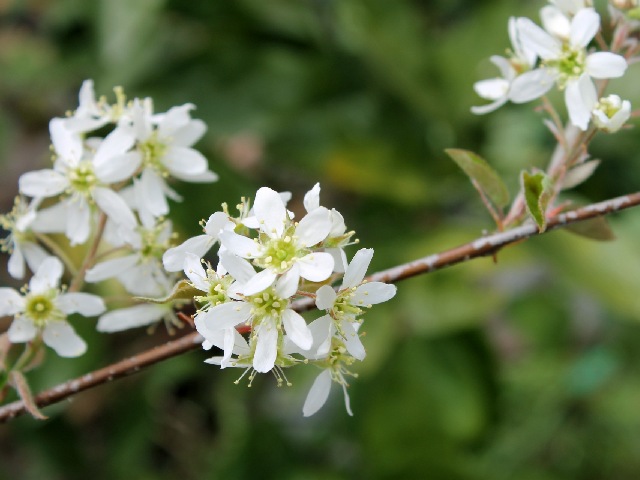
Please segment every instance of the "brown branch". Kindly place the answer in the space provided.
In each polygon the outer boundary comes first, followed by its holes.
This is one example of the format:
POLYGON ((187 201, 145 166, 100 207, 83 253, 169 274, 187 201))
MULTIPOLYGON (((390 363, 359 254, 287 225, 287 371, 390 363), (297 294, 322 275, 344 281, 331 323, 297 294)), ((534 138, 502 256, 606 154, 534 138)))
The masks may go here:
MULTIPOLYGON (((77 393, 118 378, 125 377, 161 361, 198 348, 203 339, 197 332, 194 332, 139 354, 41 392, 34 399, 37 406, 42 407, 58 402, 77 393)), ((447 267, 475 258, 495 255, 501 248, 539 234, 537 226, 533 223, 528 223, 507 231, 485 236, 455 248, 382 271, 367 277, 368 281, 381 281, 392 283, 447 267)), ((558 215, 548 220, 546 232, 570 224, 609 214, 621 210, 640 205, 640 192, 631 194, 594 204, 558 215)), ((21 400, 0 407, 0 423, 26 412, 26 407, 21 400)), ((303 311, 311 309, 314 304, 310 297, 294 302, 294 310, 303 311)))

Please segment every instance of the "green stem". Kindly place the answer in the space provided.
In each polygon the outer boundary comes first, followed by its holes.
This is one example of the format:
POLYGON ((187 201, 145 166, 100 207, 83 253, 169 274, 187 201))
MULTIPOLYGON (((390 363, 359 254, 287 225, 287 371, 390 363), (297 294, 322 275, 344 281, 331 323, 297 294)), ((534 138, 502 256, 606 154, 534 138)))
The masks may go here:
POLYGON ((77 274, 77 270, 74 264, 64 250, 59 245, 46 235, 39 233, 35 232, 36 239, 46 247, 50 251, 62 260, 66 267, 74 278, 77 274))

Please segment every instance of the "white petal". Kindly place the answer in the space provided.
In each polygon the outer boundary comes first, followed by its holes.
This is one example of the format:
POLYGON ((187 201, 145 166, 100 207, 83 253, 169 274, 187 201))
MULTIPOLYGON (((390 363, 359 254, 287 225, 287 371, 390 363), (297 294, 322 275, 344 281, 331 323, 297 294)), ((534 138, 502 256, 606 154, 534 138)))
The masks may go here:
POLYGON ((122 197, 112 190, 101 187, 96 187, 93 191, 93 198, 101 210, 112 220, 118 224, 130 228, 134 228, 137 224, 136 218, 131 210, 122 197))
POLYGON ((278 330, 276 329, 275 325, 267 324, 266 326, 263 322, 257 329, 258 340, 253 360, 253 366, 256 371, 261 373, 265 373, 269 371, 273 368, 277 355, 278 330))
POLYGON ((567 17, 563 14, 561 10, 554 6, 548 5, 541 9, 540 14, 541 19, 544 29, 556 37, 564 39, 569 39, 571 32, 571 23, 567 17))
POLYGON ((332 382, 331 379, 331 370, 325 369, 317 376, 308 393, 303 408, 303 416, 307 417, 316 413, 327 401, 330 391, 332 382))
POLYGON ((262 231, 272 238, 278 238, 282 236, 285 224, 287 218, 286 207, 279 194, 273 190, 267 187, 262 187, 257 191, 254 204, 254 208, 255 214, 260 224, 262 231))
POLYGON ((11 288, 7 287, 0 287, 0 317, 13 315, 24 310, 25 304, 24 298, 18 292, 11 288))
POLYGON ((208 294, 210 285, 209 285, 207 273, 203 267, 200 257, 191 253, 187 253, 184 262, 184 270, 185 274, 196 288, 208 294))
POLYGON ((587 74, 583 74, 580 78, 581 79, 568 82, 565 91, 565 101, 571 123, 584 131, 587 129, 591 116, 591 111, 594 105, 595 104, 587 105, 582 95, 580 84, 585 81, 591 84, 591 80, 587 74))
POLYGON ((49 122, 49 127, 52 143, 56 152, 67 165, 77 165, 82 156, 83 150, 81 137, 76 133, 68 129, 65 124, 65 120, 61 118, 54 118, 49 122))
POLYGON ((307 350, 311 348, 313 343, 313 339, 312 334, 303 317, 296 312, 290 309, 286 309, 282 314, 282 320, 285 331, 291 341, 303 350, 307 350))
POLYGON ((387 301, 395 296, 397 289, 395 285, 388 284, 381 282, 370 282, 362 285, 357 288, 355 294, 351 300, 352 305, 363 306, 378 304, 387 301))
POLYGON ((76 357, 81 355, 86 352, 87 346, 83 339, 79 337, 70 325, 64 321, 54 321, 48 323, 44 329, 43 334, 44 343, 55 350, 57 354, 63 357, 76 357))
POLYGON ((167 295, 171 290, 172 284, 162 267, 160 261, 149 261, 140 263, 117 277, 128 292, 136 296, 151 297, 159 297, 167 295))
POLYGON ((233 228, 234 223, 229 220, 229 216, 223 212, 215 212, 210 216, 205 225, 204 230, 207 234, 216 239, 218 238, 220 232, 227 227, 233 228))
POLYGON ((239 235, 231 231, 225 230, 219 233, 219 237, 222 244, 228 250, 234 254, 244 258, 251 258, 258 257, 261 252, 259 244, 255 241, 242 235, 239 235))
POLYGON ((296 235, 299 239, 300 243, 305 246, 310 247, 317 244, 325 239, 331 230, 332 224, 330 211, 324 207, 318 207, 301 219, 296 229, 296 235))
POLYGON ((21 247, 24 257, 31 271, 35 272, 46 258, 51 255, 39 245, 35 243, 29 242, 25 242, 21 247))
POLYGON ((168 311, 167 307, 162 305, 148 304, 144 304, 111 311, 101 316, 96 327, 99 332, 115 332, 137 327, 149 325, 161 320, 168 311))
POLYGON ((217 174, 211 171, 207 170, 203 172, 196 174, 179 173, 175 172, 172 173, 174 177, 179 179, 185 182, 196 183, 208 183, 215 182, 220 178, 217 174))
POLYGON ((38 330, 33 322, 23 317, 16 317, 13 321, 7 333, 9 341, 13 343, 23 343, 32 340, 37 334, 38 330))
POLYGON ((195 144, 203 136, 207 129, 206 125, 203 121, 196 119, 192 119, 186 124, 178 128, 171 133, 171 140, 175 146, 189 147, 195 144))
POLYGON ((199 152, 191 148, 172 146, 167 151, 165 155, 162 159, 162 163, 166 166, 170 173, 178 178, 183 174, 190 175, 198 175, 206 171, 208 167, 206 158, 199 152))
POLYGON ((571 22, 571 29, 570 42, 573 47, 586 47, 595 36, 600 27, 600 16, 596 11, 590 8, 585 8, 577 12, 571 22))
POLYGON ((472 106, 470 110, 474 114, 478 115, 482 115, 493 112, 503 105, 508 101, 508 97, 506 96, 499 99, 489 104, 480 106, 472 106))
POLYGON ((596 52, 587 56, 586 61, 586 71, 591 77, 599 79, 610 78, 617 78, 622 76, 625 72, 627 68, 627 63, 624 57, 610 52, 596 52))
POLYGON ((316 293, 316 305, 318 309, 323 310, 328 310, 333 308, 337 295, 335 291, 330 285, 324 285, 318 289, 316 293))
POLYGON ((511 83, 507 80, 502 78, 494 78, 479 81, 474 83, 473 87, 476 93, 481 97, 487 100, 495 101, 496 100, 506 99, 507 94, 511 83))
POLYGON ((373 249, 360 249, 354 256, 345 273, 341 289, 354 287, 362 283, 363 280, 374 253, 373 249))
POLYGON ((509 93, 509 99, 515 103, 525 103, 540 97, 546 93, 554 84, 555 78, 550 70, 544 68, 540 68, 525 73, 515 78, 511 85, 511 89, 509 93))
POLYGON ((186 103, 186 104, 175 106, 168 110, 165 114, 155 116, 159 121, 158 124, 158 135, 163 139, 172 137, 173 133, 178 129, 187 125, 192 121, 190 113, 191 110, 195 109, 194 105, 190 103, 186 103))
POLYGON ((334 272, 339 273, 344 273, 348 265, 346 255, 342 248, 326 248, 325 252, 331 254, 334 260, 334 272))
POLYGON ((9 258, 7 266, 7 270, 11 277, 16 279, 20 279, 24 278, 25 272, 25 259, 22 253, 21 249, 19 245, 14 245, 14 249, 9 258))
POLYGON ((357 359, 361 361, 366 357, 366 352, 358 334, 353 325, 348 320, 343 320, 341 323, 341 327, 344 334, 345 345, 350 355, 357 359))
POLYGON ((280 277, 276 283, 275 288, 276 294, 281 298, 290 298, 297 292, 300 278, 299 267, 296 263, 291 268, 280 277))
POLYGON ((320 184, 316 183, 313 188, 306 193, 304 197, 303 203, 305 208, 308 213, 316 209, 320 206, 320 202, 319 198, 320 192, 320 184))
POLYGON ((67 202, 58 202, 52 206, 38 211, 35 219, 31 224, 31 229, 36 232, 47 233, 65 233, 65 219, 67 215, 67 202))
POLYGON ((93 158, 93 163, 96 170, 103 167, 112 162, 113 158, 124 154, 133 147, 135 140, 135 136, 133 130, 129 127, 118 126, 104 138, 97 149, 93 158))
MULTIPOLYGON (((234 327, 239 324, 247 322, 251 315, 251 305, 245 302, 238 302, 232 301, 214 307, 207 311, 198 314, 196 318, 209 330, 222 330, 227 328, 234 327)), ((201 334, 207 338, 207 337, 202 331, 201 334)))
POLYGON ((257 274, 249 262, 242 258, 227 251, 219 253, 221 263, 224 269, 234 278, 240 283, 243 284, 247 282, 257 274))
POLYGON ((65 201, 66 213, 66 225, 65 234, 70 240, 72 246, 84 243, 89 238, 90 230, 91 210, 87 202, 82 198, 76 199, 65 201))
POLYGON ((166 215, 169 211, 168 204, 165 195, 165 181, 155 171, 150 168, 145 168, 142 173, 139 181, 135 182, 136 195, 149 211, 156 217, 166 215))
POLYGON ((215 242, 215 241, 210 235, 199 235, 188 239, 179 246, 168 249, 163 256, 163 264, 165 269, 169 272, 175 272, 183 269, 186 256, 187 253, 191 253, 201 258, 208 252, 215 242))
POLYGON ((112 278, 125 272, 137 264, 139 260, 139 256, 135 254, 104 261, 96 265, 87 271, 85 279, 88 283, 93 283, 112 278))
POLYGON ((94 171, 97 177, 103 182, 109 184, 120 182, 131 178, 141 164, 142 158, 139 152, 130 152, 109 158, 109 160, 101 165, 96 165, 94 171))
POLYGON ((29 282, 29 288, 31 292, 38 293, 57 287, 64 270, 62 263, 57 257, 50 256, 45 259, 29 282))
POLYGON ((309 254, 301 258, 297 262, 300 268, 300 275, 304 278, 313 282, 318 282, 328 279, 332 272, 334 265, 334 260, 331 254, 323 252, 309 254))
POLYGON ((32 197, 49 197, 57 195, 61 193, 68 187, 69 183, 66 177, 59 172, 51 169, 45 169, 22 174, 19 179, 19 191, 23 194, 32 197))
POLYGON ((548 60, 560 57, 562 45, 560 41, 553 37, 547 32, 534 23, 529 18, 521 17, 516 20, 517 29, 520 33, 521 42, 524 47, 533 51, 543 59, 548 60))
POLYGON ((92 294, 80 292, 72 292, 70 293, 62 294, 57 299, 56 304, 61 311, 67 314, 78 313, 87 317, 99 315, 103 313, 106 309, 104 302, 101 297, 92 294))
POLYGON ((247 296, 256 294, 263 291, 271 286, 274 282, 277 276, 278 275, 270 270, 266 269, 256 274, 246 283, 240 289, 241 293, 247 296))

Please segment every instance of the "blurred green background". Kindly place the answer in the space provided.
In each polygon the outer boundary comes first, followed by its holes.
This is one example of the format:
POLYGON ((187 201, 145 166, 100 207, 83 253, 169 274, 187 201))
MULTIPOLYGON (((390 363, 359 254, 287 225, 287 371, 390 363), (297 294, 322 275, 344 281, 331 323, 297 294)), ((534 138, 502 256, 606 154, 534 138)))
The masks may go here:
MULTIPOLYGON (((395 299, 372 310, 364 325, 368 355, 350 389, 354 418, 345 413, 339 388, 316 416, 304 420, 300 410, 316 371, 291 371, 292 388, 276 388, 272 376, 259 377, 250 388, 232 383, 240 374, 201 363, 209 355, 199 350, 168 361, 135 376, 94 389, 44 411, 51 418, 43 423, 24 416, 0 428, 0 479, 302 479, 385 478, 562 480, 637 479, 640 467, 640 212, 631 210, 609 219, 619 239, 600 244, 558 231, 500 252, 497 265, 487 258, 403 282, 395 299)), ((186 200, 172 209, 182 238, 198 233, 198 220, 264 185, 294 192, 293 209, 300 212, 302 194, 320 180, 323 204, 341 211, 364 245, 376 250, 371 272, 470 241, 493 226, 467 179, 442 152, 453 146, 478 151, 503 175, 514 194, 521 168, 545 165, 554 143, 531 105, 509 106, 482 118, 470 114, 469 107, 483 102, 472 91, 473 82, 497 74, 487 58, 508 48, 507 20, 512 14, 536 18, 543 1, 469 0, 107 0, 9 1, 0 1, 0 210, 10 210, 20 173, 44 166, 48 156, 48 120, 77 106, 77 91, 83 79, 94 78, 98 94, 110 94, 113 85, 122 85, 129 96, 153 96, 157 112, 188 101, 198 105, 194 115, 209 124, 208 134, 198 145, 222 180, 215 185, 175 185, 186 200)), ((81 359, 63 360, 49 352, 44 366, 28 375, 34 390, 41 390, 167 340, 162 327, 149 337, 143 329, 106 336, 94 332, 93 320, 74 324, 91 346, 81 359)), ((640 188, 640 137, 632 129, 594 141, 591 152, 603 161, 598 174, 570 195, 577 204, 606 199, 640 188)), ((612 85, 612 89, 640 106, 637 65, 612 85)), ((18 287, 4 275, 2 283, 18 287)))

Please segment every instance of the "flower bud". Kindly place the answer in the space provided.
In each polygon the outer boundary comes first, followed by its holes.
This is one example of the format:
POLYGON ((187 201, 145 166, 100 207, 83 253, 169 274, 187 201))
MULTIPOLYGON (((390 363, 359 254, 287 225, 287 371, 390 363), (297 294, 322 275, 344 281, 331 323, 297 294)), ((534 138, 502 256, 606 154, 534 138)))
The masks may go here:
POLYGON ((622 100, 618 95, 609 95, 609 96, 601 98, 592 111, 592 116, 594 124, 597 128, 609 133, 613 133, 620 129, 629 118, 631 111, 631 103, 627 100, 622 100))

